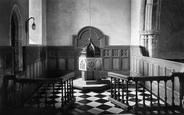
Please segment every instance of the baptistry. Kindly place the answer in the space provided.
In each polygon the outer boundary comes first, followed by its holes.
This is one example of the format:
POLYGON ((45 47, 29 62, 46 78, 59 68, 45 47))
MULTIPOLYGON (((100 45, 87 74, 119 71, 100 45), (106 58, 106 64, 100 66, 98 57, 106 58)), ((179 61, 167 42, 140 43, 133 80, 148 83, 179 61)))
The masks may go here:
POLYGON ((105 80, 102 80, 100 77, 99 72, 101 69, 102 63, 102 59, 100 55, 100 48, 96 46, 93 42, 91 38, 89 38, 89 43, 88 43, 81 48, 81 54, 79 58, 79 69, 81 72, 81 78, 74 80, 74 87, 76 87, 82 89, 92 89, 105 88, 109 87, 109 81, 105 80))

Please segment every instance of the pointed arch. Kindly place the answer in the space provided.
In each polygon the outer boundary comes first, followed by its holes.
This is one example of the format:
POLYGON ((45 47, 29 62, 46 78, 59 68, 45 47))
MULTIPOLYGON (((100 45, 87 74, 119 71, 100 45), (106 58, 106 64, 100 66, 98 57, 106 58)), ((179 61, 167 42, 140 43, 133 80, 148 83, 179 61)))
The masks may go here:
POLYGON ((22 44, 23 40, 22 37, 23 39, 22 33, 23 35, 23 23, 22 18, 18 5, 15 4, 12 9, 10 16, 10 30, 9 34, 10 38, 10 45, 14 47, 14 61, 13 59, 14 67, 14 71, 15 73, 21 71, 23 71, 23 55, 22 44))
POLYGON ((18 23, 17 21, 18 35, 18 40, 21 41, 21 45, 23 41, 23 22, 21 13, 19 8, 17 4, 14 4, 10 14, 10 21, 9 19, 10 23, 9 21, 10 28, 9 35, 10 41, 10 45, 12 45, 11 40, 12 42, 11 38, 13 37, 11 35, 12 31, 11 33, 12 27, 11 22, 12 24, 11 20, 12 22, 12 17, 15 17, 16 16, 18 23))

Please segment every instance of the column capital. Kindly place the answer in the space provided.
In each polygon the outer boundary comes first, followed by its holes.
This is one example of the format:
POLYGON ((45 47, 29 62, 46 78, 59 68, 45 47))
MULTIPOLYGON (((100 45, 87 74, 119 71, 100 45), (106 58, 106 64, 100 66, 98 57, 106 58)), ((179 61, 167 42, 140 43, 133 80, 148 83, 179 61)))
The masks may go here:
POLYGON ((150 30, 141 30, 143 31, 139 31, 140 35, 158 35, 160 31, 150 30))

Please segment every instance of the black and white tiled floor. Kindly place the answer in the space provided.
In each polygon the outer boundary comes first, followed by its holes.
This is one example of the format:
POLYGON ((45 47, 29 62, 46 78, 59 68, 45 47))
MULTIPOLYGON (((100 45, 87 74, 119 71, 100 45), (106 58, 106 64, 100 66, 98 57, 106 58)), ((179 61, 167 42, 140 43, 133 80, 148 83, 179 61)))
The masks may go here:
POLYGON ((104 115, 108 115, 121 114, 125 113, 123 109, 117 107, 108 100, 108 95, 109 97, 110 93, 109 91, 91 91, 83 92, 82 90, 76 89, 75 88, 74 93, 75 91, 74 96, 76 96, 76 100, 75 105, 66 113, 73 115, 104 115))
MULTIPOLYGON (((122 108, 118 107, 113 104, 108 100, 108 96, 110 95, 110 90, 102 91, 83 91, 79 89, 74 89, 74 95, 76 99, 75 103, 73 105, 65 114, 68 115, 126 115, 131 115, 131 113, 126 113, 122 108)), ((59 87, 62 85, 60 84, 59 83, 54 85, 55 89, 54 94, 52 93, 53 87, 52 85, 47 85, 47 93, 45 93, 45 86, 43 85, 39 90, 39 94, 38 96, 38 92, 34 94, 32 99, 25 104, 25 107, 30 107, 30 104, 32 107, 39 108, 45 108, 45 104, 47 103, 47 107, 48 106, 56 108, 60 108, 61 106, 61 91, 59 87), (45 99, 45 94, 47 94, 47 99, 45 99), (37 100, 39 100, 39 104, 38 102, 37 100), (54 101, 54 105, 53 103, 54 101)), ((135 89, 136 88, 132 87, 128 89, 129 97, 129 101, 128 101, 130 106, 135 105, 135 89)), ((141 88, 139 88, 138 93, 138 101, 140 105, 143 104, 143 89, 141 88)), ((145 97, 145 103, 148 107, 150 104, 150 94, 148 91, 144 91, 145 97)), ((157 100, 155 96, 153 96, 153 104, 157 104, 157 100)))

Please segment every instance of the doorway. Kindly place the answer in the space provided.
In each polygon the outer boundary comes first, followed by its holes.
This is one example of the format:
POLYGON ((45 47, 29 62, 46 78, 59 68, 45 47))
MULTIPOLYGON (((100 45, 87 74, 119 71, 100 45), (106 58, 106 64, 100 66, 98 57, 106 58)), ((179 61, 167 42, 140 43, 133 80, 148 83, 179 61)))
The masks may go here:
POLYGON ((19 34, 20 34, 20 28, 19 23, 20 23, 16 12, 14 10, 11 17, 11 46, 14 47, 14 58, 13 63, 14 67, 13 70, 14 68, 14 73, 19 73, 17 72, 23 71, 23 58, 22 58, 23 56, 22 51, 23 53, 22 48, 22 42, 21 38, 19 34))

